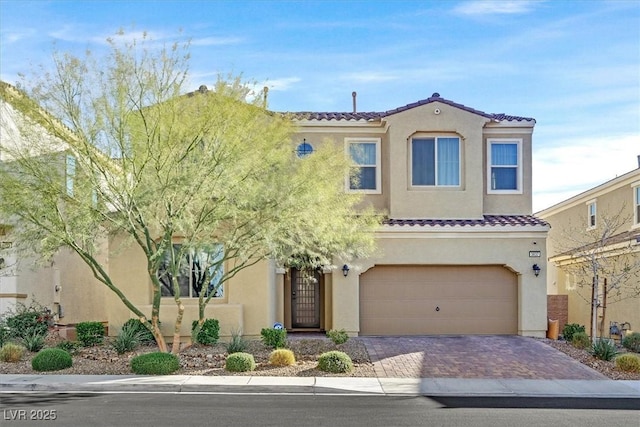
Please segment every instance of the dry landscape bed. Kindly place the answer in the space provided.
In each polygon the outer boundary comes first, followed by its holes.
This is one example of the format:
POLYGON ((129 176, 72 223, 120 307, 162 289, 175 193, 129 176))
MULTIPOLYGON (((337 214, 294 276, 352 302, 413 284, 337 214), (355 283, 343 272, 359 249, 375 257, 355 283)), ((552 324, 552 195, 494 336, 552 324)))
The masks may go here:
MULTIPOLYGON (((181 375, 241 375, 264 376, 330 376, 375 377, 374 369, 363 342, 357 338, 351 338, 344 344, 336 345, 327 338, 315 338, 292 339, 288 340, 288 347, 295 353, 297 361, 296 365, 285 367, 276 367, 269 365, 268 360, 271 349, 265 346, 259 341, 249 341, 247 352, 253 354, 257 364, 256 371, 241 373, 230 373, 224 369, 226 350, 224 343, 211 346, 194 345, 180 353, 181 369, 174 374, 181 375), (347 374, 337 374, 327 373, 317 369, 317 357, 322 353, 331 350, 339 350, 349 354, 354 363, 354 370, 347 374)), ((80 349, 73 357, 73 367, 50 374, 116 375, 131 375, 130 360, 136 355, 157 350, 155 346, 143 346, 132 352, 119 355, 108 345, 80 349)), ((545 343, 614 380, 640 380, 640 373, 623 372, 616 369, 614 363, 596 359, 585 350, 578 349, 563 341, 543 339, 545 343)), ((16 363, 8 363, 0 362, 0 374, 32 374, 36 373, 31 367, 31 360, 35 354, 27 352, 21 361, 16 363)))

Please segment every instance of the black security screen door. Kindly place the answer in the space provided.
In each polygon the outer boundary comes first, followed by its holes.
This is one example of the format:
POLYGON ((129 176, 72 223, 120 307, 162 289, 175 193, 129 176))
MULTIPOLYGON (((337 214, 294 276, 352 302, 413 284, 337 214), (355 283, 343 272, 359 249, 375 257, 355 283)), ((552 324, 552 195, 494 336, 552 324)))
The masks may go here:
POLYGON ((320 271, 312 269, 291 269, 292 287, 291 297, 292 299, 292 328, 320 328, 320 271))

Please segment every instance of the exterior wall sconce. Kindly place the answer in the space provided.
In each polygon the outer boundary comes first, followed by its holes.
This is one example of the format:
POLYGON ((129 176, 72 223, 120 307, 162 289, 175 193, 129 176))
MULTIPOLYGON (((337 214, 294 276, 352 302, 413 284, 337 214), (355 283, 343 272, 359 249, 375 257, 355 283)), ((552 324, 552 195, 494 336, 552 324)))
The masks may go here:
POLYGON ((534 264, 532 267, 534 274, 537 278, 539 276, 541 269, 538 265, 539 264, 534 264))
POLYGON ((348 265, 346 264, 344 264, 342 268, 342 272, 344 277, 347 277, 350 269, 348 265))

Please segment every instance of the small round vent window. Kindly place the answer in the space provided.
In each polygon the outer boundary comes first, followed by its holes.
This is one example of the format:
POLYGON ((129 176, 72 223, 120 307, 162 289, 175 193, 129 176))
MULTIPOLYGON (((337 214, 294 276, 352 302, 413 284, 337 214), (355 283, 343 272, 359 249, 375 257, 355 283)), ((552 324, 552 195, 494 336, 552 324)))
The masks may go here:
POLYGON ((296 151, 296 153, 299 158, 303 158, 308 156, 314 152, 313 148, 310 144, 305 141, 307 140, 303 140, 303 142, 297 146, 296 151))

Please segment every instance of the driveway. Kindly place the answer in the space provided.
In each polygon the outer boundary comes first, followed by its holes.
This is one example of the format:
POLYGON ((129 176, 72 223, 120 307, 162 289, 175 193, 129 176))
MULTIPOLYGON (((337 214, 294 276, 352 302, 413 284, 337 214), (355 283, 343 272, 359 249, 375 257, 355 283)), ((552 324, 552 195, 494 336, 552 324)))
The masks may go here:
POLYGON ((581 364, 572 358, 534 338, 502 335, 476 335, 472 336, 447 336, 359 337, 365 344, 378 377, 441 378, 478 378, 563 379, 588 380, 606 380, 605 376, 594 370, 581 364))

